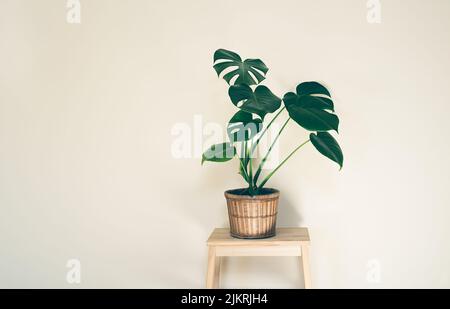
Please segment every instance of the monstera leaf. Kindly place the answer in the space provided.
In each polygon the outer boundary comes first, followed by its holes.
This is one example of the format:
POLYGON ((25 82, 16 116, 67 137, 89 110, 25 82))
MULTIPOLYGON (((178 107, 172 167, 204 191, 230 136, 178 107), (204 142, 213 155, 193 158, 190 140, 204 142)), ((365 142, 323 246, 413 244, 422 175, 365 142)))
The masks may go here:
POLYGON ((297 86, 296 91, 298 93, 289 92, 284 96, 283 101, 288 111, 291 118, 304 128, 311 131, 325 131, 334 130, 338 131, 339 120, 337 116, 327 111, 334 111, 334 105, 329 92, 324 86, 316 82, 305 82, 297 86))
POLYGON ((334 130, 338 133, 339 120, 337 116, 333 114, 327 112, 316 108, 304 107, 294 105, 287 108, 289 113, 290 117, 301 126, 307 130, 312 131, 325 131, 334 130))
POLYGON ((332 100, 328 98, 318 96, 306 95, 299 95, 292 92, 288 92, 283 98, 284 103, 287 108, 291 105, 295 105, 304 107, 321 109, 322 110, 327 110, 334 111, 334 105, 332 100))
POLYGON ((302 95, 324 95, 330 97, 331 97, 331 95, 328 90, 324 86, 317 82, 306 82, 299 84, 296 89, 297 94, 302 95))
POLYGON ((247 85, 243 84, 236 85, 230 86, 229 91, 229 95, 233 104, 242 110, 247 112, 256 114, 260 116, 262 121, 267 113, 271 113, 275 111, 280 107, 281 103, 281 99, 275 95, 266 87, 261 85, 256 87, 254 91, 247 85))
POLYGON ((341 149, 336 140, 327 132, 318 132, 317 135, 313 133, 310 134, 310 139, 315 148, 322 154, 330 159, 335 162, 339 164, 339 165, 342 170, 343 162, 343 154, 341 149))
POLYGON ((265 64, 259 59, 247 59, 243 61, 237 53, 223 49, 218 49, 214 54, 214 68, 218 75, 219 76, 226 68, 232 68, 231 72, 225 73, 223 77, 230 86, 232 78, 236 76, 238 77, 234 82, 235 85, 241 84, 256 85, 263 81, 268 70, 265 64))
POLYGON ((230 143, 224 143, 220 144, 217 144, 212 146, 203 153, 202 158, 202 165, 205 161, 218 162, 225 162, 231 160, 236 154, 236 150, 234 146, 230 143))
POLYGON ((252 139, 255 135, 259 133, 262 127, 262 123, 261 119, 256 118, 254 119, 252 114, 242 110, 236 113, 230 120, 227 128, 227 132, 231 142, 246 141, 252 139))
POLYGON ((283 99, 287 108, 290 105, 294 105, 317 109, 334 111, 334 105, 329 92, 324 86, 316 82, 305 82, 298 85, 296 89, 296 93, 290 92, 285 95, 283 99))

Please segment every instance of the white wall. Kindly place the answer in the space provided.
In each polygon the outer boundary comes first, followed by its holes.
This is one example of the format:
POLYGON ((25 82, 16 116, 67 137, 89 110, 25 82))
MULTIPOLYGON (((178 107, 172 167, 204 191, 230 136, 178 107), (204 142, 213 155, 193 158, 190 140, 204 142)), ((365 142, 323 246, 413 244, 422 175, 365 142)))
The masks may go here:
MULTIPOLYGON (((377 288, 450 287, 449 166, 449 104, 450 2, 446 0, 419 1, 382 0, 382 24, 368 24, 366 0, 218 1, 82 0, 81 25, 66 24, 66 0, 0 0, 0 288, 74 287, 203 288, 206 266, 206 239, 213 228, 228 225, 223 190, 244 185, 236 173, 236 163, 200 167, 199 158, 176 160, 171 156, 172 128, 177 122, 193 123, 194 115, 202 115, 203 121, 225 123, 235 111, 227 96, 225 83, 217 78, 212 68, 212 52, 220 47, 237 51, 245 57, 261 57, 270 68, 266 83, 280 96, 301 81, 316 80, 324 82, 332 91, 341 123, 339 140, 345 153, 345 166, 341 172, 309 146, 295 157, 270 182, 282 191, 279 226, 305 226, 310 227, 313 283, 316 288, 377 288), (78 287, 65 282, 67 259, 78 258, 82 265, 82 283, 78 287), (381 267, 380 283, 367 281, 370 260, 375 260, 381 267)), ((295 258, 244 258, 226 261, 222 287, 302 287, 295 258)), ((284 155, 307 136, 305 131, 292 125, 280 143, 284 155)))

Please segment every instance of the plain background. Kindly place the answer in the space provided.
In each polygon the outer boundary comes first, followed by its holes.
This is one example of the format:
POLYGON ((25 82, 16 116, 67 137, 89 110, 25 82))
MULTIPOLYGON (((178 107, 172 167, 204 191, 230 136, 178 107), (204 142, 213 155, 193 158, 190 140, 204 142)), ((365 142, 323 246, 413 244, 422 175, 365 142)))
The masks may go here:
MULTIPOLYGON (((0 0, 0 288, 202 288, 206 271, 206 239, 214 227, 225 227, 228 223, 223 190, 243 186, 235 162, 201 167, 199 158, 175 159, 171 152, 173 126, 180 122, 192 126, 196 114, 206 122, 225 124, 236 109, 229 101, 225 81, 218 79, 212 68, 212 54, 217 47, 235 50, 245 58, 261 58, 270 68, 265 84, 281 97, 302 81, 319 80, 331 89, 341 121, 339 140, 346 156, 343 171, 309 146, 297 154, 269 183, 282 191, 279 226, 309 226, 312 239, 311 255, 313 286, 317 288, 450 288, 450 177, 449 108, 450 68, 450 0, 382 0, 381 24, 368 24, 366 0, 199 1, 81 0, 81 24, 66 23, 66 0, 0 0), (73 258, 81 261, 82 281, 78 286, 66 283, 67 261, 73 258)), ((225 261, 222 287, 302 288, 299 262, 294 258, 238 258, 225 261)), ((281 142, 281 153, 286 154, 308 136, 306 132, 292 124, 281 142)))

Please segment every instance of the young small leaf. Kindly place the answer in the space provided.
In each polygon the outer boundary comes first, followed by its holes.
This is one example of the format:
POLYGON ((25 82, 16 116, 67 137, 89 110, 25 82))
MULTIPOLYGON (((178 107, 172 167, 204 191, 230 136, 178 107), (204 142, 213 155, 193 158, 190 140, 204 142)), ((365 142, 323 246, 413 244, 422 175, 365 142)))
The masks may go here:
POLYGON ((327 157, 333 161, 339 164, 341 170, 343 165, 343 154, 341 149, 339 145, 335 139, 327 132, 318 132, 317 135, 313 133, 310 134, 310 139, 315 148, 323 155, 327 157))
POLYGON ((226 142, 228 143, 225 143, 213 145, 203 153, 202 158, 202 166, 205 161, 216 162, 225 162, 231 160, 236 154, 236 150, 234 146, 230 143, 226 142))

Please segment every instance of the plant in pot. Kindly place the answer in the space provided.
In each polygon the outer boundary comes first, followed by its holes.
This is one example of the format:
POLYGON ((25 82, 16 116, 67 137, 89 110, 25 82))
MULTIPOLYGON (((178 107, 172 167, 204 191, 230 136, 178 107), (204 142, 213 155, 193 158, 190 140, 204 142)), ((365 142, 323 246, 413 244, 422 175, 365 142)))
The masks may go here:
POLYGON ((264 80, 269 68, 259 59, 249 59, 243 60, 237 53, 223 49, 218 49, 214 54, 213 68, 229 85, 228 94, 237 111, 231 118, 227 127, 229 141, 209 147, 202 155, 202 164, 207 161, 212 162, 225 162, 236 158, 239 162, 239 173, 247 183, 245 188, 229 190, 224 193, 227 201, 231 236, 239 238, 267 238, 275 235, 277 209, 280 191, 265 187, 268 181, 298 150, 310 142, 321 154, 335 162, 342 168, 343 162, 343 154, 340 147, 335 139, 329 132, 334 131, 338 132, 339 119, 334 112, 334 105, 330 93, 326 87, 317 82, 303 82, 298 85, 295 92, 287 92, 282 99, 272 93, 268 87, 259 84, 264 80), (263 168, 278 139, 289 123, 294 122, 311 133, 308 140, 302 142, 298 145, 269 173, 263 177, 263 168), (255 157, 255 152, 262 138, 278 117, 285 112, 289 113, 288 117, 273 140, 265 155, 259 159, 255 157), (268 114, 274 114, 267 125, 263 125, 268 114))

